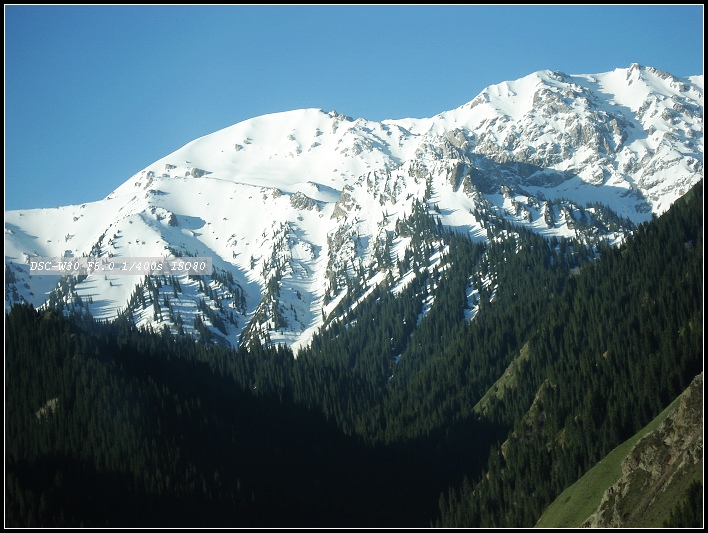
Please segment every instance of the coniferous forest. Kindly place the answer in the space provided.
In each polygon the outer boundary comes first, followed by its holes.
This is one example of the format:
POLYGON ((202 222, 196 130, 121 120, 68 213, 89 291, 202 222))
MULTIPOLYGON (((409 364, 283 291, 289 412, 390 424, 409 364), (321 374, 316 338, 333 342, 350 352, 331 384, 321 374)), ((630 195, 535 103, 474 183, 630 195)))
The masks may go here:
MULTIPOLYGON (((137 329, 125 316, 111 324, 18 304, 5 316, 5 527, 430 527, 531 527, 554 499, 615 447, 641 429, 675 399, 703 368, 702 308, 703 296, 703 194, 701 182, 662 216, 638 227, 622 246, 590 248, 572 240, 550 240, 516 227, 501 228, 489 245, 445 229, 420 212, 407 222, 417 245, 406 266, 424 263, 434 240, 444 242, 449 251, 437 269, 424 270, 395 297, 385 283, 353 310, 343 302, 339 320, 332 321, 296 359, 290 349, 256 344, 234 350, 166 332, 137 329), (475 319, 465 319, 469 281, 482 290, 475 319), (510 379, 494 393, 487 394, 504 375, 510 379), (435 301, 422 319, 424 305, 433 295, 435 301)), ((680 527, 696 516, 698 488, 694 484, 671 515, 670 525, 680 527)))

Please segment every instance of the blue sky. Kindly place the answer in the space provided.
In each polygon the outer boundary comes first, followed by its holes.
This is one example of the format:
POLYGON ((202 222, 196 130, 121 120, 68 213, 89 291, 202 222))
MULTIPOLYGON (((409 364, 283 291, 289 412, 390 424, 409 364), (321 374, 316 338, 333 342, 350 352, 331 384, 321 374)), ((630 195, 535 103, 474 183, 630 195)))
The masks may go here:
POLYGON ((634 62, 664 70, 678 77, 703 74, 703 5, 659 6, 533 6, 527 5, 475 6, 363 6, 267 6, 61 6, 5 5, 5 210, 13 210, 85 203, 102 199, 137 172, 194 139, 259 115, 304 108, 321 108, 371 120, 429 117, 469 102, 487 86, 549 68, 571 74, 594 74, 627 67, 634 62))

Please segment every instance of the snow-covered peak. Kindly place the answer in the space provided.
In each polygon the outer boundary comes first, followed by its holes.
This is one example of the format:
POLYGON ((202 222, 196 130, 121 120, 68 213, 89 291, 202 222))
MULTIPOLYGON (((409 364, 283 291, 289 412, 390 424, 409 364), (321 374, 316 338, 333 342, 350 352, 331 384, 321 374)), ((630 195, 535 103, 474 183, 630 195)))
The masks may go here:
POLYGON ((548 69, 488 87, 468 103, 428 118, 406 118, 376 122, 319 109, 303 109, 255 117, 197 139, 158 160, 130 178, 103 200, 78 206, 5 212, 6 306, 23 298, 37 306, 58 298, 85 305, 94 316, 109 318, 128 311, 138 324, 170 328, 174 333, 210 331, 215 339, 235 345, 254 337, 301 347, 345 299, 354 301, 385 279, 393 279, 398 286, 411 276, 399 266, 414 241, 404 229, 407 220, 421 205, 442 224, 482 241, 497 238, 494 228, 505 222, 522 225, 542 235, 617 242, 632 225, 662 213, 703 176, 703 75, 680 79, 652 68, 635 65, 605 73, 570 75, 548 69), (163 280, 158 288, 137 276, 91 276, 56 296, 57 277, 29 275, 28 260, 41 256, 157 257, 175 255, 213 257, 214 275, 205 279, 163 280))

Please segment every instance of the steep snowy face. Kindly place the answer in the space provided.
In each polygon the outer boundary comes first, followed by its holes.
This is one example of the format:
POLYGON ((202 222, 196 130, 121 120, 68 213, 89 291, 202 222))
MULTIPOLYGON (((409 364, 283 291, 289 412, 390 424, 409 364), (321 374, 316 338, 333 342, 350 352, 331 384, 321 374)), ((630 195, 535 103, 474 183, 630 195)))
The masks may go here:
POLYGON ((614 202, 613 208, 637 222, 648 219, 651 213, 661 214, 703 175, 703 77, 680 80, 666 73, 634 64, 629 68, 596 75, 568 75, 558 72, 542 71, 518 80, 489 87, 469 103, 455 110, 442 113, 419 128, 412 122, 408 124, 412 131, 426 130, 437 137, 445 136, 467 153, 473 166, 484 176, 483 187, 490 193, 503 185, 527 188, 531 191, 550 189, 578 201, 609 200, 607 193, 612 190, 619 195, 631 195, 639 201, 631 206, 626 201, 614 202), (585 184, 608 187, 595 190, 583 188, 585 184), (580 185, 581 197, 573 193, 580 185))
POLYGON ((139 324, 202 335, 235 346, 254 338, 301 347, 333 314, 344 298, 353 302, 384 280, 402 282, 407 276, 399 261, 416 242, 404 228, 422 209, 442 225, 486 241, 505 223, 520 225, 547 236, 578 238, 591 245, 601 239, 616 243, 635 224, 662 213, 703 176, 703 76, 681 79, 653 69, 635 66, 595 75, 573 75, 544 71, 487 88, 471 102, 431 118, 370 122, 312 108, 257 117, 195 140, 140 171, 103 200, 77 206, 6 212, 5 237, 6 309, 18 300, 82 310, 102 319, 126 312, 139 324), (82 279, 29 274, 31 257, 85 256, 110 258, 187 256, 213 258, 214 274, 201 277, 147 277, 106 273, 82 279))

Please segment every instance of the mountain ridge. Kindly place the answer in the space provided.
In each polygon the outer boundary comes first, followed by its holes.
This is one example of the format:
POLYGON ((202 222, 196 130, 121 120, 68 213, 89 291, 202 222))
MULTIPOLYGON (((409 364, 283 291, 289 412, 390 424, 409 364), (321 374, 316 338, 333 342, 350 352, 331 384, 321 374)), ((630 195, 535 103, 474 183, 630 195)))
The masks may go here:
MULTIPOLYGON (((600 242, 619 243, 634 225, 661 213, 703 176, 702 77, 677 78, 652 68, 636 65, 597 75, 571 75, 543 70, 520 79, 490 86, 467 104, 427 119, 407 119, 373 122, 315 109, 298 110, 255 117, 195 140, 143 169, 102 200, 77 206, 6 212, 6 308, 23 299, 39 307, 52 299, 66 308, 83 308, 96 317, 109 319, 127 311, 141 325, 199 334, 196 322, 205 325, 211 338, 235 346, 255 339, 302 348, 327 321, 342 297, 357 298, 389 277, 401 285, 411 274, 397 267, 412 242, 398 230, 420 205, 441 224, 481 242, 490 242, 506 220, 548 237, 577 238, 591 249, 600 242), (30 257, 86 256, 112 257, 211 256, 216 274, 202 281, 185 279, 178 289, 165 286, 149 289, 144 279, 130 276, 94 276, 56 292, 57 277, 30 275, 27 263, 30 257), (350 294, 353 277, 359 280, 358 294, 350 294)), ((445 254, 445 244, 440 242, 433 253, 445 254)))

